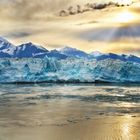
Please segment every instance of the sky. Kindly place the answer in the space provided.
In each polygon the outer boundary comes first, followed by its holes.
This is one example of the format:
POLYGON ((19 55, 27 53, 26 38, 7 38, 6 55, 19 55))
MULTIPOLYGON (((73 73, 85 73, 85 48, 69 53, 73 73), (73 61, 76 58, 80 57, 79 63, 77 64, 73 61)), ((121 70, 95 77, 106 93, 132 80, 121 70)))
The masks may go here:
POLYGON ((90 4, 97 3, 106 3, 110 1, 110 0, 61 0, 44 0, 40 1, 34 0, 0 0, 0 17, 1 15, 0 24, 0 36, 4 37, 13 43, 17 45, 22 43, 31 42, 41 45, 49 49, 56 49, 67 46, 74 47, 83 50, 87 52, 98 51, 106 53, 110 52, 122 54, 123 53, 140 55, 140 46, 139 48, 140 40, 140 28, 139 24, 140 18, 139 14, 140 10, 140 2, 132 1, 137 3, 130 4, 131 0, 113 0, 116 2, 122 3, 127 3, 131 6, 120 7, 110 6, 100 10, 92 10, 78 14, 62 16, 59 16, 60 11, 63 10, 68 11, 67 9, 71 6, 73 7, 72 11, 75 12, 78 3, 80 5, 81 9, 85 9, 85 4, 90 3, 90 4))

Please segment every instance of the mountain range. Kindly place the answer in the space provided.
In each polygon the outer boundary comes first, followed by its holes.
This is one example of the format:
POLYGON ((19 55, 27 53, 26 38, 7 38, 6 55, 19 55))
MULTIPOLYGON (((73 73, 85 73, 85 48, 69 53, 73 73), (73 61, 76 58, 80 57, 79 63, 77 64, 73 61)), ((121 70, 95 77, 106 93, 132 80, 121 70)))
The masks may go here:
POLYGON ((126 55, 124 54, 120 55, 112 53, 108 53, 106 54, 99 52, 97 52, 87 53, 81 50, 75 49, 77 48, 72 48, 67 46, 61 49, 57 50, 52 50, 50 51, 45 48, 41 46, 36 45, 32 43, 28 43, 22 44, 18 46, 16 46, 9 42, 5 39, 1 37, 0 38, 0 58, 42 58, 46 57, 60 59, 65 59, 70 57, 75 58, 93 59, 95 59, 99 61, 101 60, 108 59, 117 59, 123 61, 128 61, 140 63, 140 59, 138 56, 130 55, 126 55))

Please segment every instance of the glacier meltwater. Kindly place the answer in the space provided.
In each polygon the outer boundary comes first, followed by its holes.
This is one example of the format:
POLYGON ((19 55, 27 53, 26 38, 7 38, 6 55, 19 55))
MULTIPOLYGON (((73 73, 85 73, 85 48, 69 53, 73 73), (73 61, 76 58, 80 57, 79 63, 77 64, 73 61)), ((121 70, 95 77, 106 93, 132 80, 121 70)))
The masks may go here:
POLYGON ((140 63, 125 61, 110 59, 106 59, 98 61, 93 59, 75 58, 71 58, 63 59, 59 60, 54 58, 49 58, 45 57, 47 58, 27 58, 23 59, 7 58, 0 59, 0 83, 16 83, 25 82, 29 83, 48 82, 67 82, 74 83, 79 82, 83 83, 86 82, 88 83, 95 82, 140 82, 140 63))

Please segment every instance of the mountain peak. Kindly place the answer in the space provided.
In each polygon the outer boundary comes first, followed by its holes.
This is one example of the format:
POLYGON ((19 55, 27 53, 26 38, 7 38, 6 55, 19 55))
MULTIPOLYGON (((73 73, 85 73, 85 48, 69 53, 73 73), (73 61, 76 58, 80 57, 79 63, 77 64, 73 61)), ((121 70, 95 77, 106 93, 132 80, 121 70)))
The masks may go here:
POLYGON ((15 48, 16 47, 5 39, 1 37, 0 38, 0 51, 4 53, 7 53, 9 55, 10 53, 10 56, 13 52, 15 48))
POLYGON ((26 58, 27 57, 28 58, 36 56, 43 56, 48 52, 50 52, 48 50, 40 46, 36 45, 31 42, 27 42, 29 43, 22 44, 16 47, 16 49, 15 56, 13 57, 26 58))
POLYGON ((30 42, 22 44, 18 46, 17 47, 18 50, 19 48, 24 51, 25 50, 34 51, 38 51, 36 50, 43 52, 41 51, 45 52, 49 52, 48 51, 47 49, 43 47, 32 43, 33 42, 30 42))
POLYGON ((74 48, 67 46, 61 49, 57 50, 53 50, 49 51, 45 48, 41 47, 43 46, 36 45, 31 42, 25 43, 18 46, 15 46, 9 42, 5 39, 1 37, 0 38, 0 58, 7 58, 5 57, 12 58, 44 58, 45 56, 52 57, 59 59, 65 59, 69 57, 76 58, 96 59, 98 61, 107 59, 111 59, 125 61, 137 62, 140 63, 140 57, 134 55, 130 55, 124 54, 120 55, 113 53, 102 53, 98 51, 95 51, 89 54, 83 51, 76 48, 74 48))
POLYGON ((71 47, 67 46, 60 49, 61 52, 70 51, 74 51, 78 50, 78 49, 71 47))
POLYGON ((78 49, 66 46, 67 47, 65 47, 61 49, 60 50, 61 53, 66 55, 70 57, 76 57, 83 58, 87 58, 88 56, 89 55, 85 52, 81 50, 78 50, 78 49))
POLYGON ((90 53, 90 55, 95 56, 95 57, 103 55, 104 54, 98 51, 94 51, 90 53))
POLYGON ((31 42, 27 42, 27 43, 22 44, 25 45, 31 45, 29 46, 35 45, 31 42))
POLYGON ((9 42, 7 40, 2 37, 0 37, 0 42, 9 42))

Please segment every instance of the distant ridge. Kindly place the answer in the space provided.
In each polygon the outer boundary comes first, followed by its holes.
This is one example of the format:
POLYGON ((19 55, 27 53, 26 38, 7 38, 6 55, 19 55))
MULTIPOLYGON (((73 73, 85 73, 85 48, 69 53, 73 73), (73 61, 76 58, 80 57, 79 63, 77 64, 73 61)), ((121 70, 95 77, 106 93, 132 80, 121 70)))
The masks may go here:
POLYGON ((75 48, 69 47, 67 46, 62 48, 58 50, 52 50, 50 51, 45 48, 41 46, 36 45, 30 42, 28 43, 22 44, 18 46, 16 46, 12 44, 5 39, 1 37, 0 38, 0 58, 44 58, 46 57, 60 59, 74 58, 89 59, 95 59, 98 61, 106 59, 111 59, 124 61, 128 61, 140 63, 140 57, 132 55, 126 55, 124 54, 120 55, 112 53, 108 53, 106 54, 96 51, 91 53, 87 53, 81 50, 79 50, 75 48))
POLYGON ((88 54, 83 51, 79 50, 75 48, 67 47, 67 46, 59 50, 60 52, 61 53, 66 55, 70 57, 77 57, 84 58, 88 58, 89 54, 88 54))

